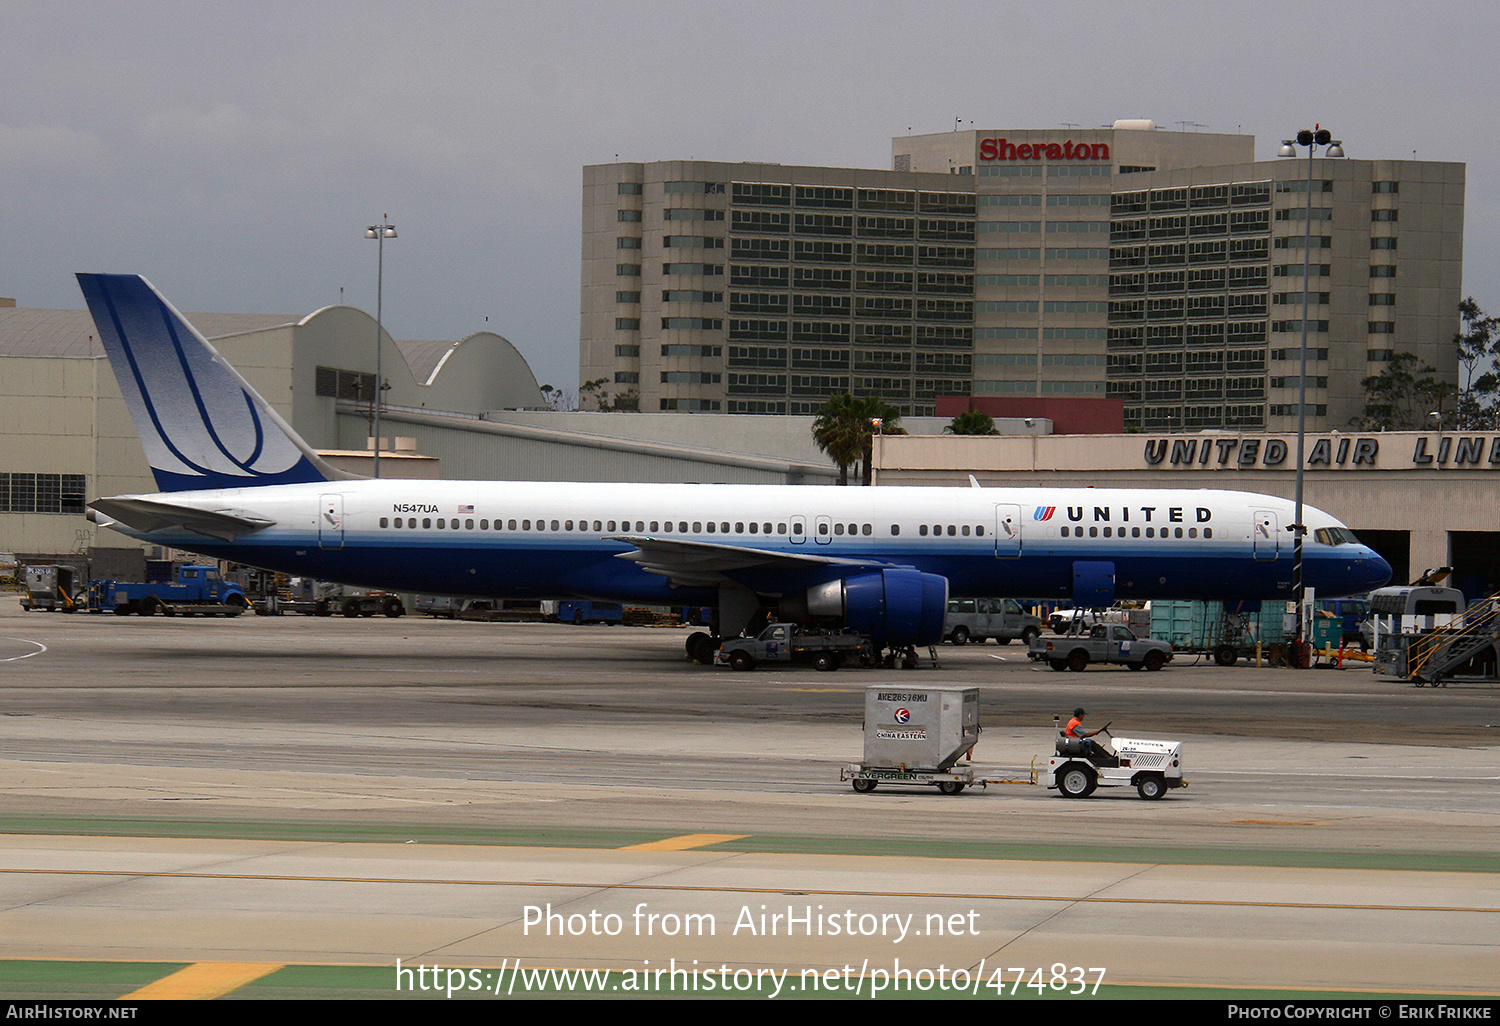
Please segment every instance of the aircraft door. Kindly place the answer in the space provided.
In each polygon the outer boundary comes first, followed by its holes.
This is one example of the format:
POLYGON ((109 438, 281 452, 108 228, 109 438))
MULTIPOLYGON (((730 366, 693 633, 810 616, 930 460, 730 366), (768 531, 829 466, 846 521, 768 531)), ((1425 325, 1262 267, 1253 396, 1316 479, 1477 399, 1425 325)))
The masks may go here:
POLYGON ((995 535, 996 533, 995 554, 996 558, 1019 558, 1022 553, 1022 536, 1020 508, 1017 504, 997 504, 995 508, 996 512, 995 535))
POLYGON ((344 547, 344 499, 342 494, 325 494, 320 497, 320 507, 318 517, 318 530, 319 548, 336 549, 344 547))
POLYGON ((826 545, 832 542, 832 522, 829 516, 819 516, 816 518, 814 539, 817 544, 826 545))
POLYGON ((1272 511, 1258 510, 1253 513, 1253 552, 1255 560, 1273 560, 1277 558, 1279 541, 1278 515, 1272 511))

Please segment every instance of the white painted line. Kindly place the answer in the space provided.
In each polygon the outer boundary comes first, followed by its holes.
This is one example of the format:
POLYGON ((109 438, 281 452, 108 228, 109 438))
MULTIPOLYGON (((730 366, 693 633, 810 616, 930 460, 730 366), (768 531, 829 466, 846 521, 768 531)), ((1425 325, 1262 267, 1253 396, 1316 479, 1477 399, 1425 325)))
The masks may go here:
POLYGON ((31 657, 48 651, 47 646, 40 643, 28 639, 10 638, 3 638, 2 640, 6 640, 15 641, 24 644, 35 645, 38 651, 26 653, 22 655, 3 658, 0 662, 16 661, 22 659, 31 657))

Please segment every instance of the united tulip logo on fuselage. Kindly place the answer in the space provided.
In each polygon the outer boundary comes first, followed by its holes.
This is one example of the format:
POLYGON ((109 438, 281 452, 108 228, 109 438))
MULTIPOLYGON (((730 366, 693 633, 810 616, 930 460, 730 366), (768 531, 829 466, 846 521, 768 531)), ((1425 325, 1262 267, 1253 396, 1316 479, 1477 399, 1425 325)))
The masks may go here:
POLYGON ((1034 519, 1038 521, 1046 521, 1051 519, 1055 512, 1057 507, 1053 506, 1037 507, 1034 513, 1034 519))

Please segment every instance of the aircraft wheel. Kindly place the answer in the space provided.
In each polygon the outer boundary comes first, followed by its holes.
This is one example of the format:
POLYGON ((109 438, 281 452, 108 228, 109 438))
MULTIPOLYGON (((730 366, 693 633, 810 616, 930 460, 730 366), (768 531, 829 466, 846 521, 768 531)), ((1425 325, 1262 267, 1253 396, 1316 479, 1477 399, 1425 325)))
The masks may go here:
POLYGON ((1137 783, 1137 790, 1140 797, 1146 800, 1158 800, 1164 797, 1167 790, 1164 778, 1153 775, 1140 777, 1137 783))
POLYGON ((1067 765, 1057 779, 1058 789, 1061 796, 1072 798, 1082 798, 1090 796, 1097 787, 1096 775, 1088 768, 1076 763, 1067 765))
POLYGON ((878 782, 872 779, 854 778, 851 783, 853 790, 859 793, 869 793, 875 791, 878 782))
POLYGON ((937 785, 939 792, 944 795, 959 795, 964 789, 964 783, 957 781, 940 781, 937 785))

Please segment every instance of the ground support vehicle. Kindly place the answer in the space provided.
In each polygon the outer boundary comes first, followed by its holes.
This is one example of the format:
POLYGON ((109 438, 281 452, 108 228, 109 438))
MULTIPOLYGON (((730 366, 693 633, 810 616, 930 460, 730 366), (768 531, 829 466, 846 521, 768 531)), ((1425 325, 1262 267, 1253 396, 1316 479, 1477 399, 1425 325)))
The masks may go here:
POLYGON ((1406 638, 1405 669, 1407 678, 1417 687, 1431 686, 1435 688, 1453 682, 1493 684, 1500 681, 1500 593, 1468 605, 1461 616, 1446 625, 1406 638))
POLYGON ((1007 644, 1014 640, 1019 640, 1028 645, 1041 633, 1040 620, 1024 610, 1016 600, 999 598, 981 599, 952 599, 948 603, 944 626, 943 638, 958 647, 969 642, 982 643, 989 638, 994 638, 999 644, 1007 644))
POLYGON ((839 779, 849 781, 856 792, 869 793, 881 783, 937 787, 944 795, 957 795, 974 782, 973 767, 956 765, 979 739, 978 689, 962 687, 898 688, 871 686, 865 691, 864 743, 863 761, 842 767, 839 779))
POLYGON ((1107 724, 1094 738, 1084 739, 1062 736, 1056 739, 1054 752, 1042 777, 1042 782, 1048 789, 1056 789, 1060 797, 1077 798, 1089 797, 1099 787, 1135 787, 1139 796, 1147 800, 1159 800, 1170 790, 1188 786, 1182 772, 1182 744, 1175 741, 1110 737, 1107 724))
POLYGON ((1460 590, 1445 587, 1412 585, 1381 588, 1370 593, 1371 621, 1371 641, 1375 653, 1374 670, 1376 674, 1411 679, 1415 682, 1437 684, 1441 678, 1437 667, 1448 660, 1445 656, 1434 663, 1432 644, 1421 640, 1435 635, 1444 637, 1460 632, 1468 621, 1466 599, 1460 590), (1420 680, 1414 670, 1425 668, 1429 676, 1420 680))
POLYGON ((69 613, 88 608, 89 596, 86 572, 77 567, 62 564, 26 565, 23 575, 25 594, 22 599, 22 608, 26 610, 60 611, 69 613))
POLYGON ((1173 658, 1173 649, 1169 643, 1149 638, 1139 638, 1127 627, 1116 624, 1096 624, 1085 633, 1034 639, 1027 655, 1032 661, 1045 661, 1055 670, 1083 671, 1090 663, 1123 664, 1134 670, 1158 671, 1173 658))
POLYGON ((747 671, 764 662, 793 663, 811 663, 817 670, 832 671, 849 661, 869 661, 873 656, 873 648, 869 638, 855 633, 814 630, 790 623, 772 623, 755 638, 733 638, 722 641, 715 662, 728 665, 736 670, 747 671))
POLYGON ((273 615, 298 614, 324 616, 339 614, 349 617, 381 615, 394 618, 404 615, 406 610, 402 599, 397 595, 303 577, 287 577, 276 574, 263 595, 253 603, 257 615, 273 615))
POLYGON ((161 613, 168 616, 238 616, 251 604, 239 585, 223 580, 218 567, 211 565, 178 566, 174 581, 164 583, 97 581, 91 583, 92 607, 99 611, 111 611, 119 615, 134 613, 145 616, 161 613))
POLYGON ((578 625, 589 624, 621 624, 624 619, 624 610, 620 603, 598 602, 579 600, 562 600, 557 603, 555 618, 560 622, 578 625))
POLYGON ((1241 658, 1254 660, 1259 645, 1262 658, 1270 658, 1273 648, 1285 640, 1283 603, 1263 603, 1259 601, 1219 602, 1158 600, 1151 603, 1149 633, 1152 637, 1169 642, 1176 654, 1211 655, 1218 666, 1232 666, 1241 658))

